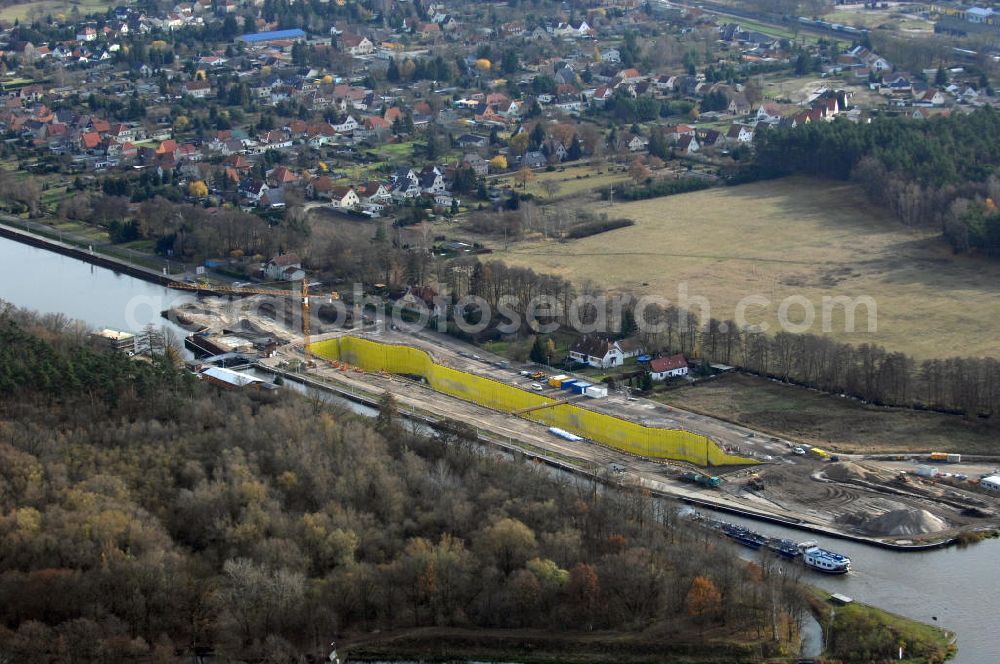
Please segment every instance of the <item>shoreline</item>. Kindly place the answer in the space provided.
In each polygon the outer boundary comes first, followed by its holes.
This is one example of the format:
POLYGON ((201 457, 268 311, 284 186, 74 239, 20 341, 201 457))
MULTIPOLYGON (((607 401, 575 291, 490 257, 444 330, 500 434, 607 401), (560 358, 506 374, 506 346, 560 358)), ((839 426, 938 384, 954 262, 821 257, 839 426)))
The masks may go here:
POLYGON ((73 258, 117 272, 138 278, 148 282, 166 287, 175 280, 167 275, 102 254, 67 243, 49 238, 30 231, 19 229, 13 226, 6 219, 0 219, 0 236, 18 242, 73 258))
MULTIPOLYGON (((726 504, 720 501, 702 498, 697 498, 647 486, 651 494, 658 497, 717 511, 736 515, 768 523, 902 553, 927 551, 950 547, 959 543, 957 536, 934 542, 906 545, 834 530, 822 526, 789 520, 782 517, 726 504)), ((378 398, 369 394, 359 394, 310 377, 257 363, 254 368, 310 387, 331 393, 356 403, 377 408, 378 398)), ((548 455, 504 443, 480 434, 479 441, 500 448, 511 453, 516 453, 541 462, 551 467, 612 486, 616 485, 597 474, 548 455)), ((442 427, 442 420, 415 411, 400 413, 402 417, 420 422, 436 430, 442 427)))
MULTIPOLYGON (((956 536, 932 542, 909 544, 901 544, 849 533, 729 504, 706 497, 696 497, 647 486, 645 488, 658 497, 772 524, 903 553, 927 551, 956 545, 961 540, 956 536)), ((166 287, 177 282, 171 277, 63 242, 11 227, 6 221, 0 219, 0 236, 38 248, 47 250, 166 287)), ((480 441, 535 459, 555 468, 613 485, 594 473, 589 472, 565 461, 519 446, 511 445, 480 435, 480 441)), ((257 368, 368 406, 377 406, 377 399, 362 396, 304 376, 257 364, 257 368)), ((406 415, 436 429, 442 424, 439 420, 428 416, 406 415)))

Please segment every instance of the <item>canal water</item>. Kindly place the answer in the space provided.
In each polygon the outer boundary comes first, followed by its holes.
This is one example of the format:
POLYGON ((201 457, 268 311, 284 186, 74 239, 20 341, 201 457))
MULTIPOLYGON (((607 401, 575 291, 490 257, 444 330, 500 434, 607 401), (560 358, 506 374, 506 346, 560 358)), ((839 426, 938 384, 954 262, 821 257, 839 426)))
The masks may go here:
POLYGON ((151 323, 168 331, 180 342, 188 332, 161 317, 160 313, 173 305, 195 299, 192 294, 173 290, 73 258, 0 237, 0 300, 44 313, 58 313, 80 320, 97 329, 107 328, 136 333, 151 323))
MULTIPOLYGON (((854 570, 845 576, 829 576, 807 570, 802 573, 802 580, 832 592, 837 592, 905 616, 951 629, 957 633, 959 650, 955 661, 964 664, 1000 662, 1000 573, 1000 540, 990 540, 963 549, 951 548, 921 553, 898 553, 847 541, 813 536, 809 533, 728 515, 708 512, 712 517, 739 523, 766 535, 785 537, 799 541, 818 538, 821 546, 850 556, 854 570)), ((185 332, 160 317, 160 312, 173 304, 191 300, 193 295, 177 292, 71 258, 0 238, 0 300, 48 313, 60 313, 82 320, 94 327, 108 327, 136 332, 149 323, 166 327, 180 338, 185 332)), ((368 408, 347 402, 356 413, 369 414, 368 408)), ((743 555, 751 557, 759 554, 745 550, 743 555)))

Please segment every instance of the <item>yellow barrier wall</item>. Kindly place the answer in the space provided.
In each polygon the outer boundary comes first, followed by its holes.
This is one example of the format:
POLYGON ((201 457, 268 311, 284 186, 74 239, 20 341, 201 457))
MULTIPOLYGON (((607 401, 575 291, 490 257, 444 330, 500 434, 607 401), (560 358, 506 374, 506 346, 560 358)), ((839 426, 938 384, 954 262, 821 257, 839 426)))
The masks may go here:
MULTIPOLYGON (((509 413, 518 410, 555 402, 551 397, 531 392, 494 380, 435 363, 426 351, 406 346, 380 343, 357 337, 347 336, 311 344, 310 350, 316 356, 330 360, 341 361, 368 371, 380 371, 424 377, 436 391, 493 409, 509 413)), ((705 465, 755 464, 756 460, 727 453, 709 438, 685 430, 654 428, 570 404, 562 404, 523 414, 525 418, 569 431, 599 443, 645 457, 673 459, 705 465)))

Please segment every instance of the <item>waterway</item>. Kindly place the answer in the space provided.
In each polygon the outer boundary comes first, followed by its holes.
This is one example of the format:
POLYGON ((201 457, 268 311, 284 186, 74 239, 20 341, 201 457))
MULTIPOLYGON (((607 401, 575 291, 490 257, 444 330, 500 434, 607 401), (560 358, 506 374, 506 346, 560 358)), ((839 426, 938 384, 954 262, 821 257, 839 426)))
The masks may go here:
POLYGON ((161 312, 176 304, 192 300, 195 295, 177 291, 69 257, 0 237, 0 300, 44 313, 59 313, 84 322, 95 329, 107 328, 136 333, 149 324, 164 328, 180 341, 188 333, 160 316, 161 312))
MULTIPOLYGON (((819 537, 820 545, 852 557, 853 571, 845 576, 830 576, 803 570, 802 580, 832 592, 837 592, 911 618, 951 629, 957 633, 959 650, 955 662, 962 664, 978 664, 1000 661, 1000 632, 997 628, 1000 611, 1000 540, 991 540, 965 548, 951 548, 920 553, 897 553, 852 542, 819 537)), ((193 295, 177 292, 68 257, 0 238, 0 300, 48 313, 61 313, 97 328, 107 327, 136 332, 149 323, 160 325, 180 336, 185 332, 160 317, 160 312, 174 304, 191 300, 193 295)), ((786 537, 799 541, 818 538, 809 533, 714 512, 712 517, 743 524, 766 535, 786 537)), ((361 414, 370 414, 371 408, 329 397, 361 414)), ((749 557, 760 555, 744 549, 740 552, 749 557)))

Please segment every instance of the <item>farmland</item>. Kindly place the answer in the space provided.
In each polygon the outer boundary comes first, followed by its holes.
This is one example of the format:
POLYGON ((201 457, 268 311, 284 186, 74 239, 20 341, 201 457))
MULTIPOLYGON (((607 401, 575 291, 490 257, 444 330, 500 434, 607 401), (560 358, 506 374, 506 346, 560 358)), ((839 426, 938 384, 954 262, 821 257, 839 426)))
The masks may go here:
MULTIPOLYGON (((622 204, 588 203, 593 211, 635 220, 636 225, 568 243, 532 238, 496 251, 497 258, 563 276, 580 284, 587 279, 610 290, 653 295, 678 302, 678 285, 686 284, 689 295, 707 298, 713 318, 733 318, 738 301, 750 295, 766 298, 770 303, 747 308, 747 323, 765 322, 776 331, 778 305, 789 296, 803 296, 816 308, 816 323, 808 330, 819 333, 823 296, 871 297, 877 302, 877 329, 869 332, 864 307, 859 308, 855 333, 844 332, 843 309, 834 310, 828 334, 853 344, 875 343, 922 358, 1000 354, 1000 339, 991 331, 1000 314, 996 285, 1000 280, 1000 265, 975 257, 953 257, 946 244, 929 232, 909 230, 869 204, 859 190, 848 184, 793 178, 622 204)), ((791 307, 788 319, 797 323, 803 307, 791 307)))
POLYGON ((35 17, 43 17, 47 15, 60 15, 69 16, 75 7, 81 16, 85 16, 94 13, 105 11, 114 4, 106 0, 84 0, 71 2, 67 0, 38 0, 36 1, 10 5, 0 9, 0 20, 11 22, 15 20, 23 21, 35 17))
POLYGON ((722 418, 753 428, 798 441, 842 451, 865 452, 907 452, 937 449, 960 452, 986 454, 995 453, 998 429, 989 421, 946 414, 869 406, 856 401, 748 375, 733 374, 695 386, 667 391, 656 398, 671 405, 722 418))

